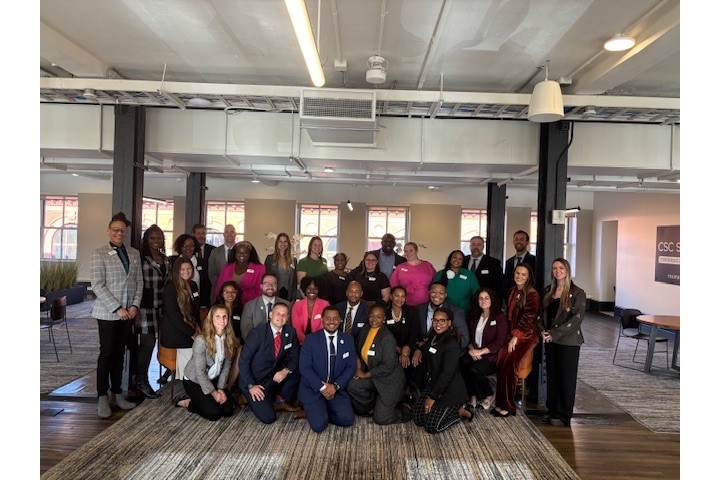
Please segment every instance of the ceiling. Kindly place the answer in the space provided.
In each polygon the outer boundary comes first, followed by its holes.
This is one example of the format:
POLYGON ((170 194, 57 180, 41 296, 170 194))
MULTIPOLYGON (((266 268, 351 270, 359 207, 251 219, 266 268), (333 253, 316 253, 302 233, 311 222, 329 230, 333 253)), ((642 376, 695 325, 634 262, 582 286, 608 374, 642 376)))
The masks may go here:
MULTIPOLYGON (((377 117, 492 119, 525 120, 532 87, 544 78, 544 65, 548 65, 549 78, 561 83, 566 120, 585 122, 626 122, 671 125, 680 123, 680 0, 306 0, 328 89, 375 90, 377 117), (374 54, 387 59, 386 81, 378 85, 366 82, 367 60, 374 54), (604 52, 603 42, 618 32, 633 36, 638 43, 628 52, 604 52)), ((298 112, 302 88, 312 86, 283 0, 77 0, 69 1, 40 0, 40 103, 119 104, 239 111, 298 112)), ((198 163, 208 175, 273 178, 279 168, 287 174, 283 181, 301 181, 310 174, 320 181, 350 183, 369 179, 396 184, 399 178, 413 177, 412 181, 421 186, 463 184, 473 166, 436 165, 438 172, 427 164, 423 176, 404 163, 373 161, 371 166, 339 159, 334 172, 324 172, 322 160, 296 159, 290 166, 254 162, 250 170, 219 155, 198 159, 191 155, 173 155, 173 168, 152 168, 165 174, 194 172, 198 163)), ((598 170, 571 172, 584 187, 678 190, 679 171, 635 171, 624 169, 598 170)), ((112 171, 112 152, 41 151, 43 170, 84 170, 101 175, 112 171)), ((513 186, 523 177, 529 186, 537 185, 537 174, 519 164, 503 173, 514 177, 513 186)), ((147 160, 164 166, 162 152, 147 160)))

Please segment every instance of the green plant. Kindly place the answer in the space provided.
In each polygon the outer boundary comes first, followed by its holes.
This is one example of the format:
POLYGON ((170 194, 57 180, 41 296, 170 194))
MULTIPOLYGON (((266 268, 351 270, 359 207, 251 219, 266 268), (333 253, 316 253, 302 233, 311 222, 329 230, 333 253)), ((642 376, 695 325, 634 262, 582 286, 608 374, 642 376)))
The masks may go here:
POLYGON ((64 289, 71 288, 77 285, 78 267, 77 262, 59 261, 42 261, 40 268, 40 289, 49 292, 64 289))

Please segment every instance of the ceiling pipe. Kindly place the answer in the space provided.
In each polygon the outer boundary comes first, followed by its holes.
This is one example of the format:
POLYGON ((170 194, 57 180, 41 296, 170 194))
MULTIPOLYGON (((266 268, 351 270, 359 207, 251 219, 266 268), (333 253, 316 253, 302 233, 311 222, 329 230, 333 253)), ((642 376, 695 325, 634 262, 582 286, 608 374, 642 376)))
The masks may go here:
POLYGON ((417 87, 417 91, 423 87, 430 63, 437 47, 437 38, 442 27, 444 25, 451 0, 443 0, 439 14, 431 36, 428 48, 422 65, 417 87))

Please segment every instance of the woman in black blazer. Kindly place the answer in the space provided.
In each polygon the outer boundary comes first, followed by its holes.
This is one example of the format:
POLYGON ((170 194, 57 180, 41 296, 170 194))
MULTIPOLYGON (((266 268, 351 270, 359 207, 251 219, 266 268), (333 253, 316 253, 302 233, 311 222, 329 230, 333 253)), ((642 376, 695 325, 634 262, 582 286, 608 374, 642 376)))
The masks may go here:
POLYGON ((486 287, 480 289, 473 297, 467 323, 470 337, 470 342, 467 350, 460 359, 460 370, 470 397, 470 405, 477 406, 478 399, 482 399, 481 405, 486 411, 492 407, 494 394, 487 376, 494 374, 497 369, 496 361, 498 352, 504 344, 508 334, 508 324, 506 316, 501 310, 502 305, 492 289, 486 287))
POLYGON ((163 347, 176 349, 177 354, 176 361, 176 378, 183 378, 184 369, 192 354, 193 340, 194 336, 200 332, 199 309, 199 293, 197 284, 192 280, 194 267, 190 259, 184 257, 180 257, 173 263, 170 281, 163 290, 163 310, 164 314, 160 326, 160 342, 163 347))
POLYGON ((552 284, 545 288, 543 301, 544 321, 539 327, 546 350, 548 396, 546 403, 548 411, 541 419, 546 423, 561 426, 569 426, 574 407, 580 349, 583 342, 581 327, 586 305, 586 293, 571 281, 571 268, 569 262, 563 258, 556 258, 552 264, 552 284))
POLYGON ((459 368, 459 360, 461 349, 457 334, 453 327, 454 313, 449 309, 441 306, 433 313, 432 330, 427 339, 413 355, 412 364, 416 367, 421 366, 419 380, 420 395, 413 409, 413 415, 416 425, 423 426, 428 433, 439 433, 464 418, 471 422, 474 414, 465 403, 469 398, 459 368))

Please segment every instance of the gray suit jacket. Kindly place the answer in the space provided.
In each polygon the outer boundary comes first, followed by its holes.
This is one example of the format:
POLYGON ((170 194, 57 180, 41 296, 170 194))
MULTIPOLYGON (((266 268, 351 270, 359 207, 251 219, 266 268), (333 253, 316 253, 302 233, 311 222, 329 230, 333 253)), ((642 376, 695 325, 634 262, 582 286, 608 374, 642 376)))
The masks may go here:
MULTIPOLYGON (((192 350, 192 355, 184 370, 184 376, 189 380, 200 385, 204 394, 209 394, 215 390, 214 386, 208 375, 208 371, 215 364, 215 358, 208 353, 206 340, 203 335, 197 335, 194 340, 192 350)), ((218 384, 218 389, 225 389, 227 385, 232 359, 233 358, 226 353, 220 372, 218 384)))
MULTIPOLYGON (((396 340, 385 324, 381 326, 370 349, 374 354, 369 354, 367 364, 361 359, 361 351, 371 328, 368 322, 360 331, 356 340, 356 352, 362 366, 363 371, 370 371, 372 376, 368 379, 374 386, 382 402, 386 405, 394 405, 400 402, 405 391, 405 372, 399 363, 396 351, 396 340)), ((354 379, 350 382, 364 381, 367 379, 354 379)))
MULTIPOLYGON (((241 317, 241 334, 244 341, 252 329, 268 322, 268 316, 267 307, 266 307, 264 298, 262 295, 244 305, 241 317)), ((292 309, 290 303, 276 295, 274 303, 282 303, 288 306, 289 309, 292 309)), ((287 325, 292 325, 292 319, 288 319, 287 325)))
MULTIPOLYGON (((211 288, 210 292, 214 292, 219 275, 223 268, 228 263, 225 251, 225 245, 221 244, 220 246, 213 248, 207 262, 207 270, 209 279, 211 284, 211 288)), ((212 298, 210 302, 211 306, 215 302, 216 298, 212 298)))
POLYGON ((97 298, 93 305, 92 312, 93 317, 102 320, 120 320, 119 315, 114 311, 120 308, 128 308, 135 305, 139 311, 143 289, 143 275, 139 251, 133 247, 125 246, 130 264, 127 274, 117 253, 108 242, 91 253, 90 262, 91 287, 97 298))

